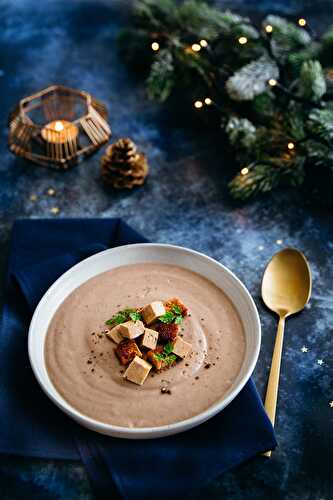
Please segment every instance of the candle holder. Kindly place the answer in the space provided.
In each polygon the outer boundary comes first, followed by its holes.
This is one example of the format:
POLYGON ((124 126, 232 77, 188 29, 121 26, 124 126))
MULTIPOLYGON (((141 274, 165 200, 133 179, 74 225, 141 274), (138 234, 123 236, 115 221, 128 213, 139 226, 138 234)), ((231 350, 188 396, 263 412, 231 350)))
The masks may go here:
POLYGON ((12 153, 47 167, 64 170, 76 164, 85 157, 93 153, 109 140, 111 134, 111 130, 107 122, 107 109, 103 104, 95 99, 88 93, 58 85, 54 85, 21 100, 9 115, 9 148, 12 153))

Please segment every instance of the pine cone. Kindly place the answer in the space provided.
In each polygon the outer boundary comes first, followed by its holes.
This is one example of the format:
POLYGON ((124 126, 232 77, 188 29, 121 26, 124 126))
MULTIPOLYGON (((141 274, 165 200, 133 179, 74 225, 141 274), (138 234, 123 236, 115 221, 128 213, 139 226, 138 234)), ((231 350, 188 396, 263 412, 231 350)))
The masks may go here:
POLYGON ((142 185, 148 173, 148 166, 145 155, 141 152, 138 152, 135 143, 129 138, 118 139, 116 143, 108 146, 101 160, 101 174, 104 181, 115 188, 120 189, 126 188, 130 189, 137 185, 142 185))

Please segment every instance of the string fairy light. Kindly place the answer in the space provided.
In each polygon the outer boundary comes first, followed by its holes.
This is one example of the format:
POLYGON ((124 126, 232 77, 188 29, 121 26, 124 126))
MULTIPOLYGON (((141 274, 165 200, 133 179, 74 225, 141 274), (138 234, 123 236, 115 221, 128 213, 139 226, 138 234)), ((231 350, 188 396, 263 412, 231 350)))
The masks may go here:
POLYGON ((211 105, 212 103, 212 99, 208 97, 207 96, 204 100, 205 104, 207 105, 211 105))
POLYGON ((160 47, 158 42, 153 42, 151 45, 151 49, 156 52, 157 51, 158 51, 160 47))
POLYGON ((268 80, 268 84, 273 87, 277 85, 277 80, 276 80, 272 78, 268 80))
POLYGON ((289 150, 293 150, 295 148, 295 144, 293 142, 289 142, 287 146, 289 150))
POLYGON ((203 107, 203 102, 199 100, 198 100, 194 102, 194 107, 197 109, 199 109, 203 107))
POLYGON ((241 175, 245 176, 246 175, 248 174, 249 170, 247 167, 245 167, 241 169, 241 175))
POLYGON ((299 26, 303 27, 306 26, 307 23, 305 19, 304 18, 300 18, 299 20, 298 18, 298 22, 299 26))
POLYGON ((248 39, 244 36, 242 36, 238 38, 238 40, 239 44, 243 45, 247 43, 248 39))
POLYGON ((273 29, 273 26, 268 24, 268 25, 265 26, 265 31, 268 33, 272 33, 273 29))
POLYGON ((193 43, 191 47, 194 52, 199 52, 201 49, 201 45, 197 43, 193 43))
POLYGON ((207 40, 203 39, 199 42, 201 46, 201 47, 205 48, 209 45, 208 44, 207 40))

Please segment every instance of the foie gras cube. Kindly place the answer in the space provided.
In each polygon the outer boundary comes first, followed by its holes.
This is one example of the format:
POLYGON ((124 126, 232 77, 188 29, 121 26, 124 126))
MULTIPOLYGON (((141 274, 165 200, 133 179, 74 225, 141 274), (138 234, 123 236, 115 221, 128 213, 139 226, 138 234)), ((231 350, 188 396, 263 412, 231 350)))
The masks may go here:
POLYGON ((133 339, 123 339, 117 346, 115 350, 116 354, 119 359, 121 363, 121 364, 126 365, 132 361, 136 356, 140 356, 141 357, 142 355, 136 343, 133 339))
POLYGON ((159 335, 160 334, 156 331, 148 328, 145 328, 143 337, 141 342, 141 346, 150 350, 154 350, 156 347, 159 335))
POLYGON ((165 314, 166 311, 162 301, 155 301, 151 303, 142 308, 142 315, 144 322, 148 325, 149 325, 154 322, 157 318, 165 314))
POLYGON ((181 337, 177 337, 173 345, 173 347, 172 352, 178 356, 178 357, 185 358, 190 351, 191 349, 191 344, 183 340, 181 337))
POLYGON ((119 325, 119 333, 124 337, 130 339, 134 339, 138 337, 144 333, 144 328, 145 330, 144 324, 140 321, 128 321, 119 325))
POLYGON ((136 356, 130 364, 126 370, 124 374, 124 378, 138 385, 143 385, 152 367, 153 366, 140 357, 136 356))
POLYGON ((119 330, 119 327, 122 325, 117 325, 110 330, 111 331, 106 332, 106 336, 117 344, 122 341, 124 337, 121 334, 119 330))

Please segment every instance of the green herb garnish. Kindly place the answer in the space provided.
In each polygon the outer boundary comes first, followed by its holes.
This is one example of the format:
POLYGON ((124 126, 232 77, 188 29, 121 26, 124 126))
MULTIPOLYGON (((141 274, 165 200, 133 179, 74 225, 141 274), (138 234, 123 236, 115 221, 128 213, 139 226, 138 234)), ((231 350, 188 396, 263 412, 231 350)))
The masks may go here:
POLYGON ((158 318, 161 322, 169 324, 173 322, 175 317, 175 315, 170 310, 163 315, 158 318))
POLYGON ((138 321, 142 319, 141 314, 137 311, 131 311, 130 313, 129 311, 129 316, 132 321, 138 321))
POLYGON ((160 353, 154 353, 154 357, 160 361, 162 361, 169 365, 173 364, 176 361, 177 357, 175 354, 172 354, 173 344, 169 341, 164 347, 163 351, 160 353))
POLYGON ((177 357, 175 354, 171 354, 165 358, 165 362, 169 365, 173 364, 176 361, 177 357))
POLYGON ((173 348, 173 344, 170 342, 168 342, 164 347, 164 353, 167 354, 167 355, 172 353, 173 348))
POLYGON ((176 324, 181 324, 183 320, 183 316, 176 316, 174 322, 176 324))
POLYGON ((169 324, 173 323, 177 324, 181 324, 184 318, 183 317, 181 308, 177 305, 173 305, 171 311, 167 311, 164 315, 160 316, 159 319, 161 322, 169 324))
POLYGON ((173 305, 172 308, 172 312, 177 315, 181 315, 182 317, 182 312, 181 308, 177 305, 173 305))
POLYGON ((129 320, 136 321, 140 320, 142 319, 141 315, 137 310, 128 308, 121 311, 119 311, 108 320, 105 323, 110 326, 115 326, 125 322, 129 320))

